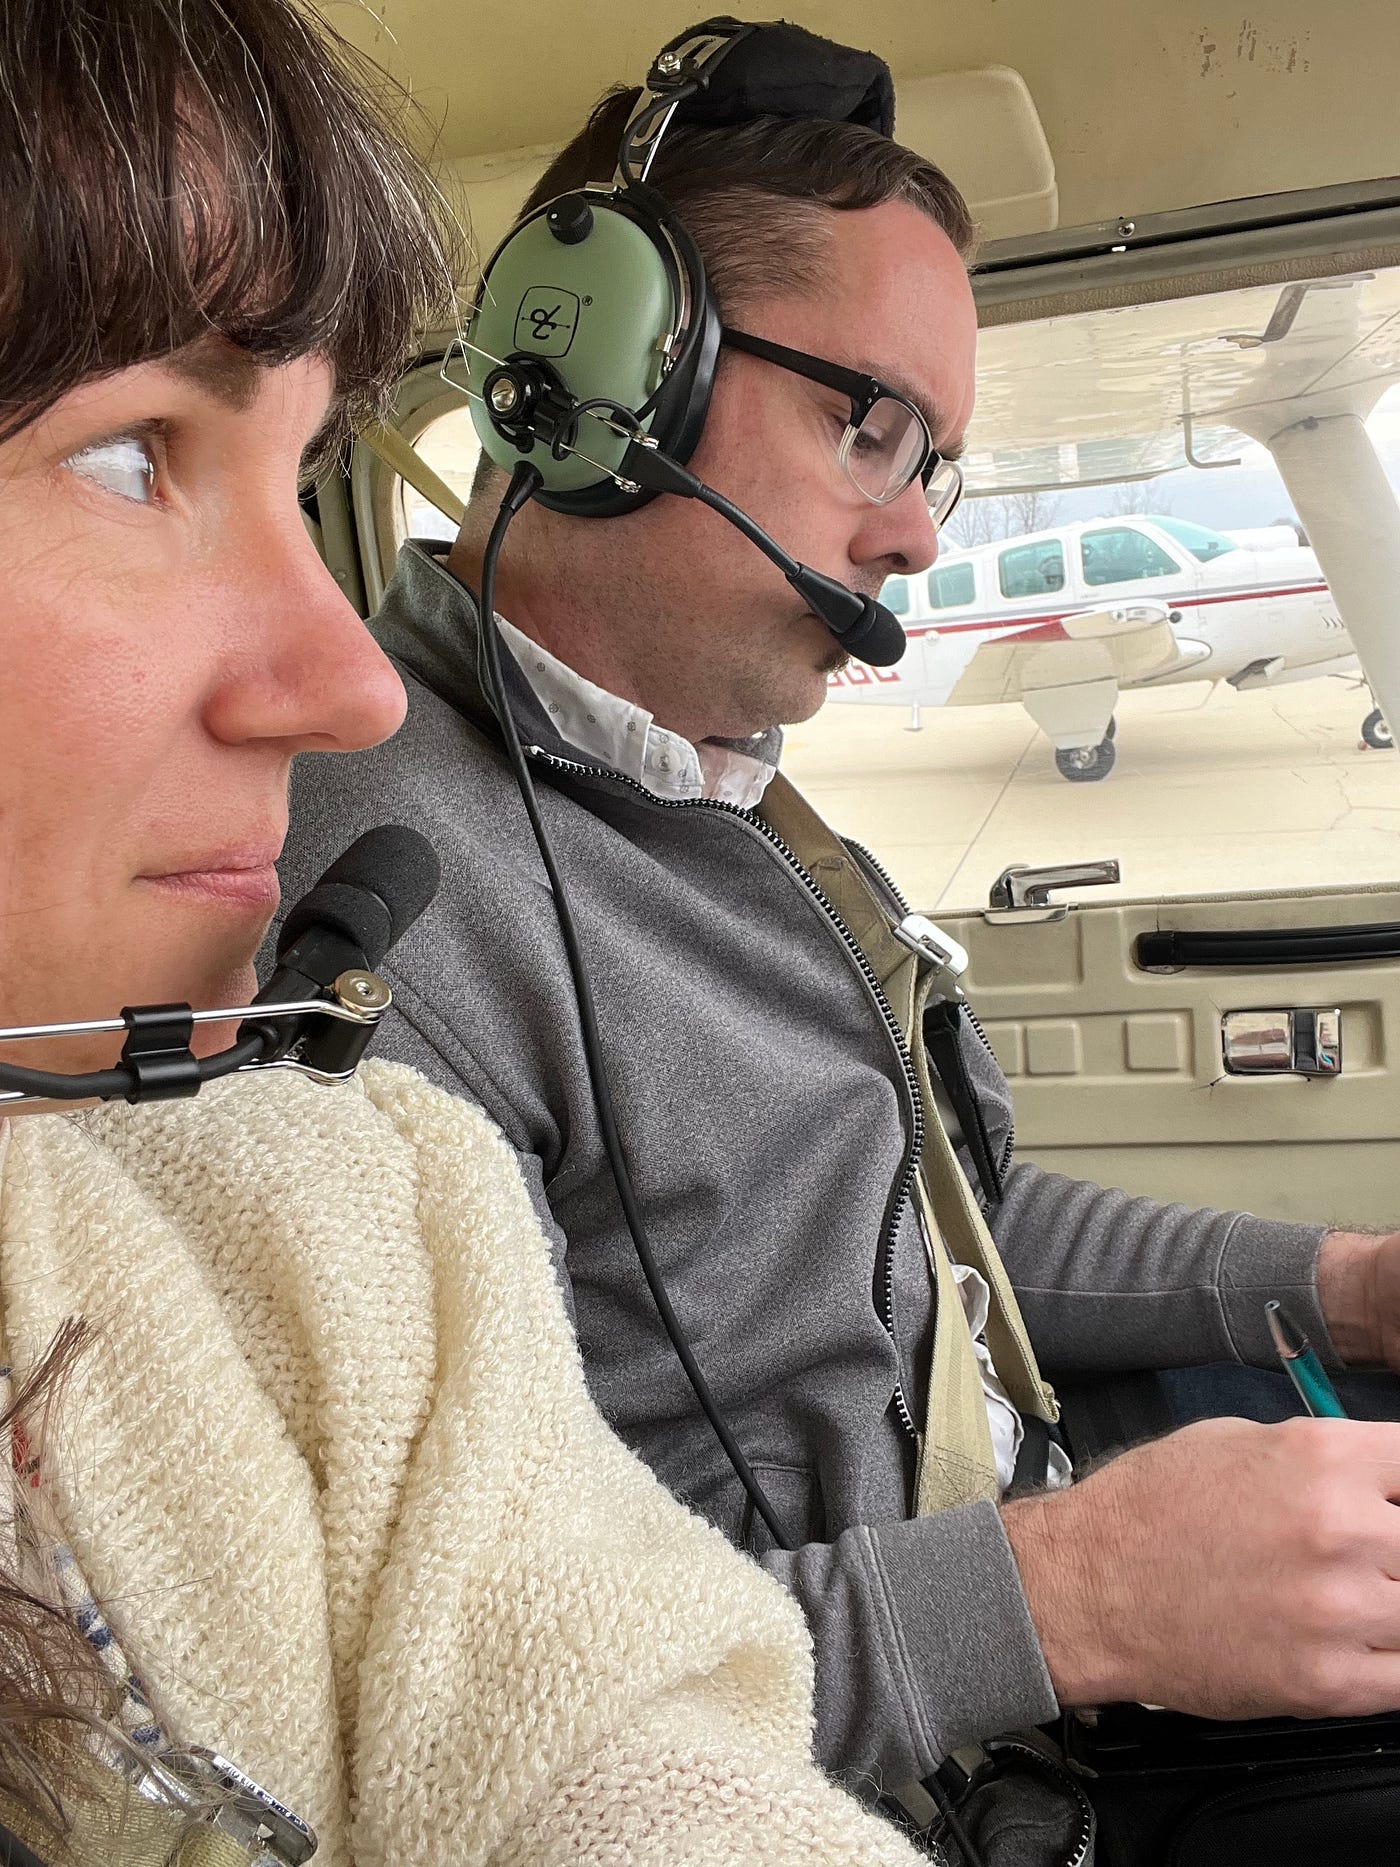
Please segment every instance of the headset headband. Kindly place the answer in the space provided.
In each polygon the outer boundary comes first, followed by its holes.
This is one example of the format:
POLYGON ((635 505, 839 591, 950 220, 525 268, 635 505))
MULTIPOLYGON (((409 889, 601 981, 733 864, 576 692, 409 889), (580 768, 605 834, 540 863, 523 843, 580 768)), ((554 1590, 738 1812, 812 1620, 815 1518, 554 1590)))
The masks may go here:
POLYGON ((617 187, 644 181, 659 143, 672 120, 708 127, 734 126, 760 117, 807 118, 854 122, 891 138, 894 130, 894 87, 889 67, 876 55, 840 45, 783 21, 747 25, 729 16, 716 16, 679 34, 661 50, 650 69, 623 136, 615 180, 617 187))

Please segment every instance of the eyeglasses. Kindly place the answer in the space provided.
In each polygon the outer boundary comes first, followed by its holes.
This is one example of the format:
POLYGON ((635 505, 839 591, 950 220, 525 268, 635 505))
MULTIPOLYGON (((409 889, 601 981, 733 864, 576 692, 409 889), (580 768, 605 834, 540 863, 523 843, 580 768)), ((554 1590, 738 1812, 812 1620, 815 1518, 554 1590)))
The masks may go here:
POLYGON ((849 481, 865 498, 880 506, 891 502, 921 477, 933 522, 939 528, 950 519, 963 494, 962 468, 936 451, 928 426, 920 410, 906 397, 874 377, 726 326, 721 333, 724 344, 848 396, 851 406, 850 418, 837 449, 838 464, 849 481))

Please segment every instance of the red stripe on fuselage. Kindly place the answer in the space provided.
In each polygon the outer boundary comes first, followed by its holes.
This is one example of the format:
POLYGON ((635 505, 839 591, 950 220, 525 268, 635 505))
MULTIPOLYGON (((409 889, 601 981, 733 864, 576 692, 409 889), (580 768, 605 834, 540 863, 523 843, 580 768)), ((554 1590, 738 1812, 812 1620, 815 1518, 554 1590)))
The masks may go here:
MULTIPOLYGON (((952 623, 919 620, 904 631, 910 637, 933 634, 998 631, 1005 632, 1002 640, 1041 641, 1069 639, 1061 625, 1066 617, 1092 612, 1084 602, 1068 610, 996 619, 988 617, 952 623)), ((1170 609, 1185 609, 1225 603, 1328 592, 1325 581, 1307 585, 1266 588, 1245 587, 1238 590, 1204 595, 1154 598, 1146 591, 1142 597, 1118 597, 1102 606, 1108 608, 1117 607, 1129 601, 1158 600, 1170 609)))

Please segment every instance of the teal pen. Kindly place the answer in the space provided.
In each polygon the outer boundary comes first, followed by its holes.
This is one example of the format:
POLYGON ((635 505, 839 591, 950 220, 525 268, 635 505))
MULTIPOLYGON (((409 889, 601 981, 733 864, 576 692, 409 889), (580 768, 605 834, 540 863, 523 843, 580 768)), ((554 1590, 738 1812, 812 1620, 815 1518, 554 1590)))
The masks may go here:
POLYGON ((1347 1418, 1346 1412, 1302 1329, 1277 1300, 1269 1300, 1265 1306, 1267 1322, 1284 1371, 1290 1378, 1308 1413, 1314 1417, 1347 1418))

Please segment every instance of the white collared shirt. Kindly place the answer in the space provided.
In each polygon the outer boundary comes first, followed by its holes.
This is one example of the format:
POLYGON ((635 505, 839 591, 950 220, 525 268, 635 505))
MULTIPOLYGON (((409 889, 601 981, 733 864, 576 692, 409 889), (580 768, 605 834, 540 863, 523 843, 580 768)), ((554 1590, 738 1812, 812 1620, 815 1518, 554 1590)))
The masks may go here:
POLYGON ((638 782, 659 798, 672 801, 711 800, 748 810, 758 803, 775 769, 782 736, 776 730, 757 734, 748 743, 705 739, 698 746, 656 723, 651 713, 591 683, 498 614, 497 619, 508 647, 557 730, 570 744, 638 782))

